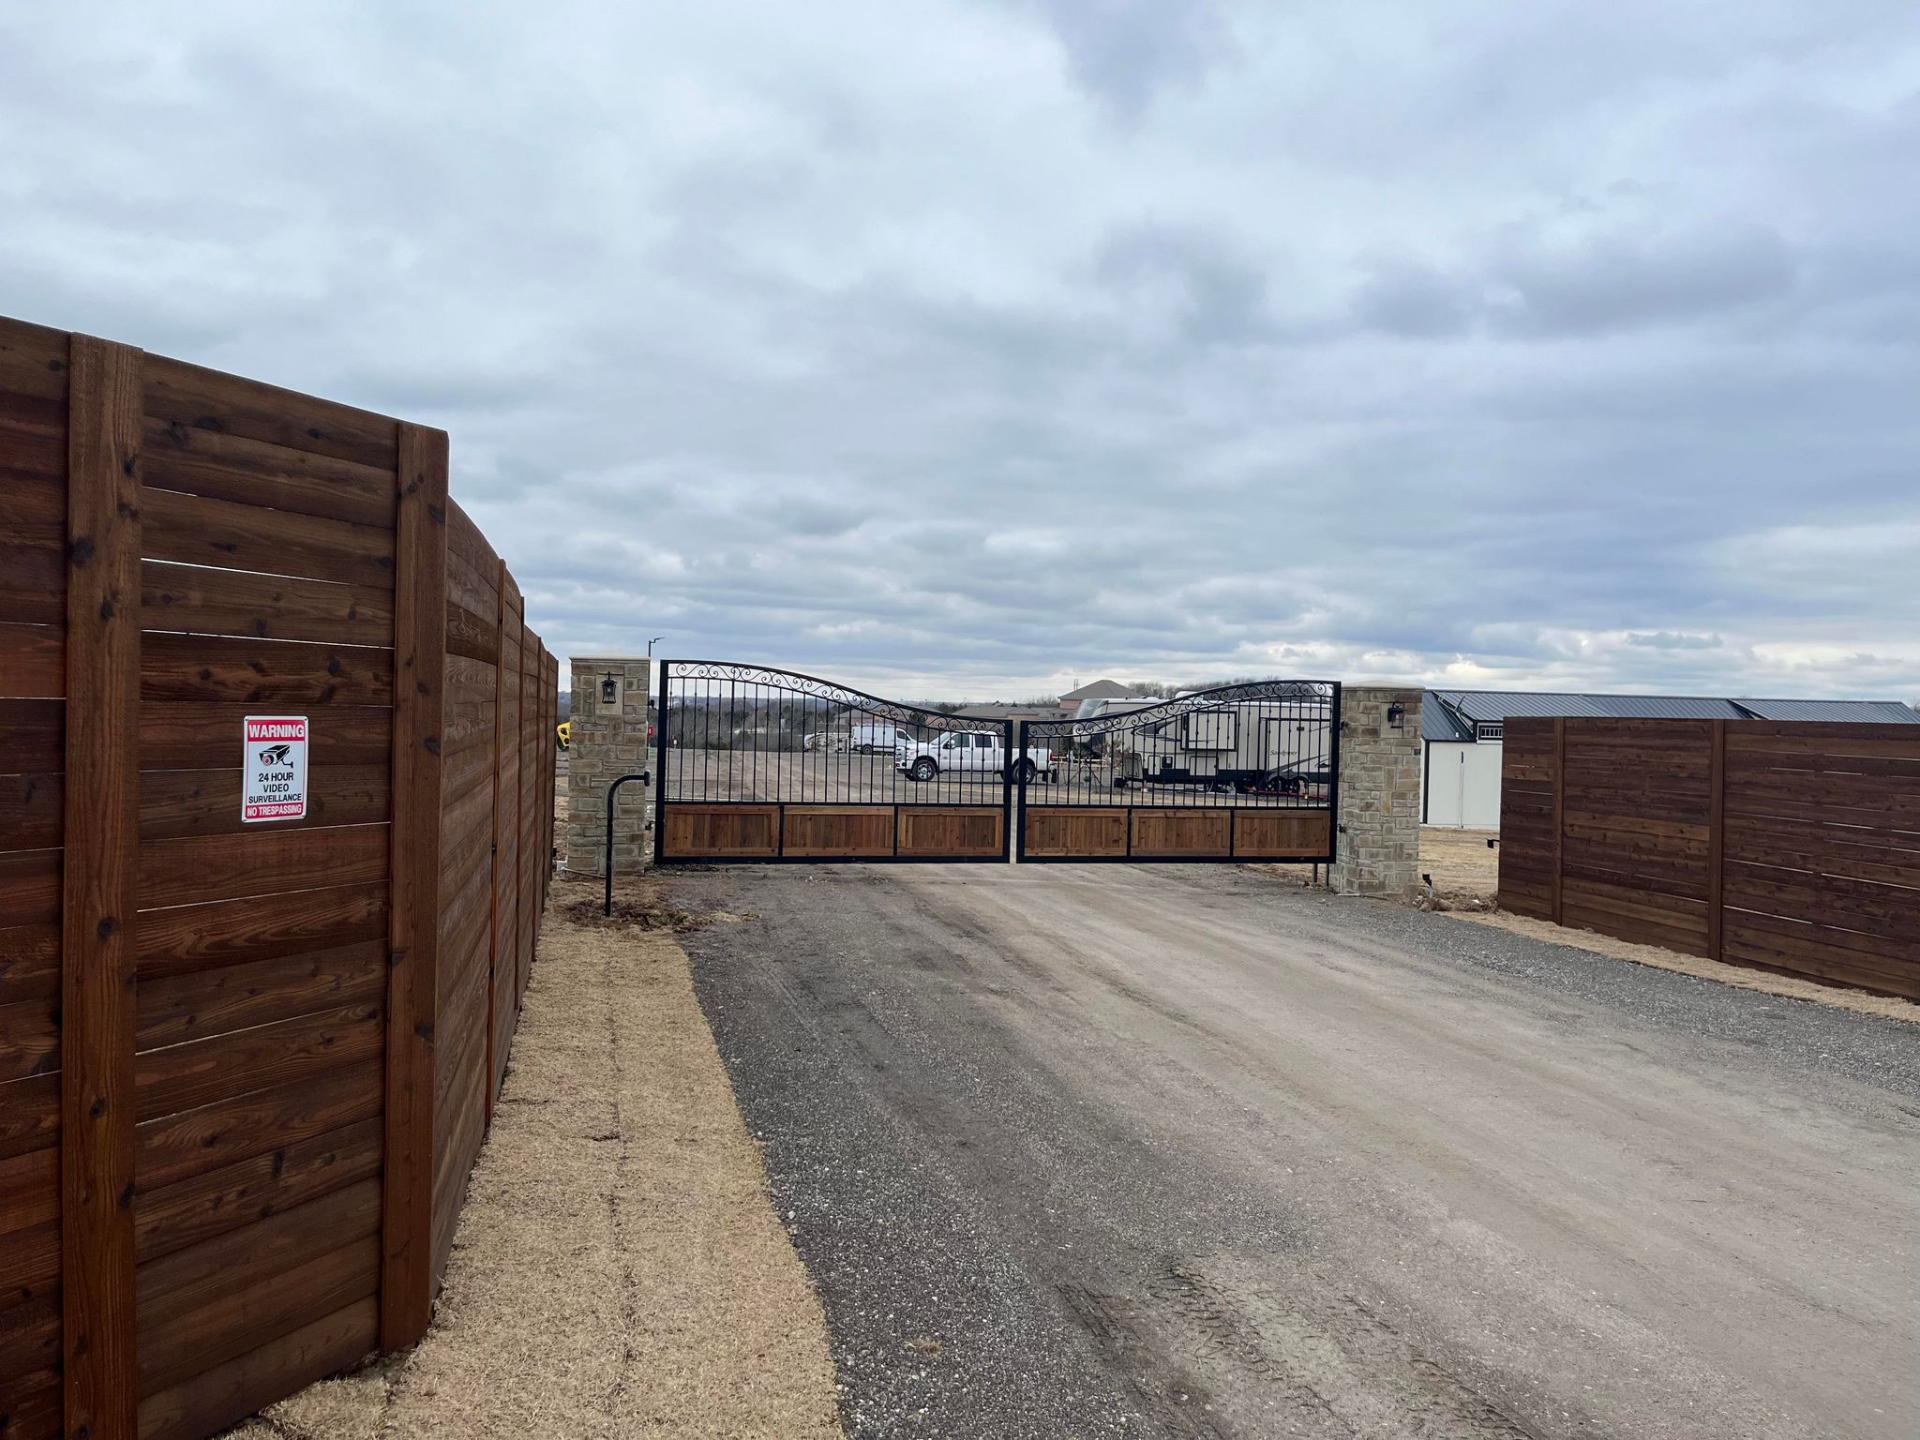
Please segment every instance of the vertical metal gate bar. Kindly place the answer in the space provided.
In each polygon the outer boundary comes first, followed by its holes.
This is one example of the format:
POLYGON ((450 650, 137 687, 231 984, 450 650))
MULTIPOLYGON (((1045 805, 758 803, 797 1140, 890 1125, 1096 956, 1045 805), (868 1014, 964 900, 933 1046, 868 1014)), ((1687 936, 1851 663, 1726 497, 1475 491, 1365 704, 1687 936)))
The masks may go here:
POLYGON ((669 678, 671 662, 663 659, 660 664, 658 715, 656 735, 655 860, 657 864, 666 854, 666 809, 669 784, 668 759, 668 733, 670 725, 669 678))
POLYGON ((1342 682, 1334 681, 1331 686, 1329 725, 1330 743, 1329 773, 1330 772, 1327 864, 1331 866, 1337 857, 1338 850, 1341 777, 1340 756, 1341 729, 1343 725, 1342 710, 1342 682))
MULTIPOLYGON (((1025 757, 1024 746, 1015 747, 1016 734, 1015 723, 1011 718, 1003 721, 1002 749, 1005 760, 1002 779, 1002 830, 1003 836, 1002 859, 1006 856, 1007 835, 1014 803, 1014 787, 1017 782, 1024 797, 1025 781, 1022 762, 1025 757)), ((1020 722, 1022 732, 1025 722, 1020 722)))

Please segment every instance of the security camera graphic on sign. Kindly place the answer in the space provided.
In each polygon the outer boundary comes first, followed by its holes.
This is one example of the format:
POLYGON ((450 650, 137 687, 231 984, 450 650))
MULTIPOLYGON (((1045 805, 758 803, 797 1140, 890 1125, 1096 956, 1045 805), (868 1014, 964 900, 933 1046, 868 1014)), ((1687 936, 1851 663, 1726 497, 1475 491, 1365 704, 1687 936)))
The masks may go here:
POLYGON ((287 763, 292 749, 291 744, 280 744, 263 749, 259 754, 259 763, 264 766, 278 766, 287 763))

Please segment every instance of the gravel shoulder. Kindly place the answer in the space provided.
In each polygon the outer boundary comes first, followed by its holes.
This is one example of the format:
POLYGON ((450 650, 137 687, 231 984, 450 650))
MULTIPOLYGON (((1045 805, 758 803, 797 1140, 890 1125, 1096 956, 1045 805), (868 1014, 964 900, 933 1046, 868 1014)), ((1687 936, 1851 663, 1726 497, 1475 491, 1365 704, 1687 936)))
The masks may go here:
POLYGON ((1503 930, 1286 887, 1230 867, 846 867, 680 872, 666 882, 677 903, 755 917, 686 936, 698 991, 749 1126, 766 1147, 770 1187, 826 1305, 847 1430, 865 1436, 1909 1437, 1920 1423, 1911 1377, 1920 1133, 1920 1039, 1911 1026, 1593 957, 1503 930))
MULTIPOLYGON (((474 1171, 433 1326, 416 1349, 309 1388, 230 1433, 238 1440, 370 1440, 432 1435, 438 1440, 522 1440, 526 1437, 764 1437, 768 1440, 825 1440, 842 1435, 821 1306, 769 1202, 758 1152, 746 1132, 691 986, 687 958, 672 934, 570 922, 564 912, 591 887, 557 883, 494 1125, 474 1171)), ((645 886, 622 893, 645 901, 645 886)))

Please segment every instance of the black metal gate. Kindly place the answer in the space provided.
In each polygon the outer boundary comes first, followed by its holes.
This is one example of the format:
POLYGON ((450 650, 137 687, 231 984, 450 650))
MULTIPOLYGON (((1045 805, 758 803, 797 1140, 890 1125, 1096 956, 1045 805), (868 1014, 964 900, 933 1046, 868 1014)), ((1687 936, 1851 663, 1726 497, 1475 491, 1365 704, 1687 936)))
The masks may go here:
POLYGON ((1018 773, 1006 763, 1013 737, 1010 723, 984 723, 871 695, 798 672, 725 662, 673 660, 661 662, 656 721, 656 852, 659 863, 873 861, 1005 862, 1009 859, 1011 790, 1018 773))
POLYGON ((656 718, 656 859, 661 863, 876 861, 886 862, 1229 861, 1327 862, 1335 855, 1341 686, 1335 681, 1269 681, 1208 689, 1163 702, 1110 701, 1095 713, 1049 721, 983 722, 876 696, 797 672, 725 661, 661 661, 656 718))
POLYGON ((1093 713, 1072 719, 1024 722, 1017 744, 1026 760, 1017 773, 1016 853, 1021 862, 1214 861, 1331 862, 1335 853, 1339 779, 1340 686, 1337 682, 1285 680, 1216 687, 1159 703, 1097 701, 1093 713))

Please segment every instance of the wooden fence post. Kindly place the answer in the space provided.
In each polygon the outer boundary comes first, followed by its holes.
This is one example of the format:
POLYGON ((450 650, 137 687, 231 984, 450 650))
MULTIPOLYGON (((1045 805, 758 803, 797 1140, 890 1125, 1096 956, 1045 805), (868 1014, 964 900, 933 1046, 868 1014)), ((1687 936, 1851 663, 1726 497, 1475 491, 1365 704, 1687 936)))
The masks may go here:
POLYGON ((1563 847, 1565 812, 1566 770, 1566 720, 1562 716, 1553 719, 1554 751, 1553 846, 1552 851, 1552 919, 1556 925, 1563 923, 1563 847))
POLYGON ((395 648, 391 783, 389 954, 380 1314, 380 1347, 390 1351, 416 1343, 427 1330, 433 1295, 432 1240, 435 1077, 442 757, 446 650, 448 441, 445 433, 402 422, 398 429, 395 577, 395 648))
POLYGON ((506 674, 504 640, 507 587, 511 579, 505 560, 498 561, 496 572, 496 608, 494 646, 494 699, 490 781, 492 793, 487 948, 488 952, 483 1081, 483 1126, 489 1134, 495 1106, 497 984, 499 964, 500 847, 502 829, 500 808, 502 741, 504 721, 506 674))
POLYGON ((1723 959, 1723 885, 1724 815, 1726 720, 1710 720, 1709 808, 1707 877, 1708 881, 1707 948, 1709 957, 1716 960, 1723 959))
POLYGON ((130 934, 136 903, 140 617, 142 351, 74 334, 70 351, 61 1074, 62 1284, 65 1434, 99 1440, 130 1440, 135 1433, 136 1384, 133 1233, 135 970, 130 934))

